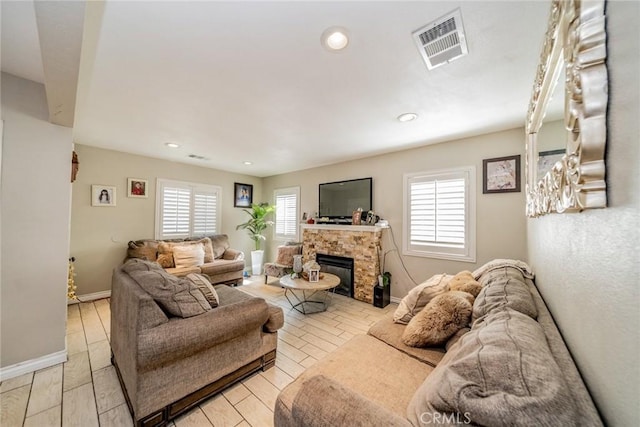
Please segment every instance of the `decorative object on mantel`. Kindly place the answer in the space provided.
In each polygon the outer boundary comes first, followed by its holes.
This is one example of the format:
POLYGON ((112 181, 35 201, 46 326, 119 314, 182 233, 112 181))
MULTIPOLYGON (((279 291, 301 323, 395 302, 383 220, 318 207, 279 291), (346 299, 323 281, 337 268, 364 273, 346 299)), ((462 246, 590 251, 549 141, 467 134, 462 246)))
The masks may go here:
POLYGON ((91 196, 92 206, 97 207, 116 207, 116 187, 108 185, 91 185, 92 192, 91 190, 92 198, 91 196))
POLYGON ((262 241, 267 239, 263 234, 266 228, 274 224, 272 220, 267 220, 267 217, 273 213, 276 207, 267 203, 251 204, 251 210, 247 209, 242 210, 249 215, 250 219, 246 222, 237 226, 236 230, 242 229, 246 230, 252 240, 254 240, 257 250, 251 251, 252 269, 252 275, 258 275, 262 274, 262 262, 264 254, 264 251, 260 249, 262 241))
POLYGON ((78 299, 76 295, 76 291, 77 289, 75 283, 75 272, 74 267, 75 257, 71 257, 68 261, 68 276, 67 299, 75 301, 78 299))
POLYGON ((139 198, 148 198, 148 181, 146 180, 135 178, 128 178, 127 186, 128 190, 128 197, 139 198))
POLYGON ((71 183, 72 183, 76 180, 77 174, 79 170, 79 162, 77 154, 74 150, 72 153, 71 178, 71 183))
POLYGON ((521 180, 520 155, 502 157, 483 160, 483 194, 494 193, 517 192, 521 192, 521 180))
POLYGON ((361 223, 362 208, 359 208, 355 211, 353 211, 352 218, 352 225, 360 225, 361 223))
POLYGON ((608 74, 605 61, 607 54, 606 49, 605 0, 595 0, 586 2, 553 0, 545 39, 535 79, 526 122, 526 193, 527 199, 526 212, 530 218, 550 213, 577 212, 585 209, 606 207, 605 155, 607 134, 608 74), (543 177, 537 176, 537 139, 545 116, 547 105, 552 96, 558 77, 563 75, 564 93, 565 99, 564 122, 566 130, 566 153, 543 177))

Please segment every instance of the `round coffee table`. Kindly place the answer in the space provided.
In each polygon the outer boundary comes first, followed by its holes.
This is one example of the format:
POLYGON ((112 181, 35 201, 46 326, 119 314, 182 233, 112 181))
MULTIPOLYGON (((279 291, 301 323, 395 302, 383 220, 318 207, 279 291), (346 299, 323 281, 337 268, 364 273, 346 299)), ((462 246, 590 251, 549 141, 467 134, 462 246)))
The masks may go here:
POLYGON ((280 284, 285 292, 285 296, 292 308, 305 315, 317 312, 326 311, 336 287, 340 284, 340 278, 332 274, 322 272, 322 278, 317 282, 310 282, 302 278, 292 278, 288 275, 280 278, 280 284), (317 310, 310 309, 314 306, 319 307, 317 310))

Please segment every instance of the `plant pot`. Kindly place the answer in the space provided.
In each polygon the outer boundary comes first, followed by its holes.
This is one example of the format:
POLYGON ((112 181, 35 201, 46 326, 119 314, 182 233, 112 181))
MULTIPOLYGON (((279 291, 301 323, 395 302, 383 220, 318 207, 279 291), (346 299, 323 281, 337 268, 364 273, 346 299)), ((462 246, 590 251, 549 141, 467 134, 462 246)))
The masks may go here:
POLYGON ((261 275, 262 273, 263 258, 264 254, 264 250, 256 250, 251 252, 252 275, 261 275))

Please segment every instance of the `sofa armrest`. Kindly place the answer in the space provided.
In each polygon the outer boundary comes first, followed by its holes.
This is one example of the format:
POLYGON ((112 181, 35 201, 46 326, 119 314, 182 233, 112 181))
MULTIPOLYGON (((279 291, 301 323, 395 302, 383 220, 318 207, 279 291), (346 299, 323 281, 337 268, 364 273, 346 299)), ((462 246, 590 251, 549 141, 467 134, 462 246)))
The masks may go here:
POLYGON ((229 248, 227 249, 226 249, 222 256, 223 259, 228 260, 244 260, 244 253, 241 251, 229 248))
POLYGON ((146 371, 176 360, 184 358, 255 330, 260 331, 269 318, 269 311, 267 303, 263 299, 252 298, 228 305, 221 306, 202 314, 188 318, 173 318, 167 323, 139 332, 138 340, 137 368, 146 371))
POLYGON ((292 417, 298 425, 312 427, 339 426, 343 425, 358 426, 370 426, 374 425, 398 427, 412 427, 408 420, 397 415, 358 393, 323 375, 316 375, 305 381, 302 385, 294 400, 292 410, 292 417))

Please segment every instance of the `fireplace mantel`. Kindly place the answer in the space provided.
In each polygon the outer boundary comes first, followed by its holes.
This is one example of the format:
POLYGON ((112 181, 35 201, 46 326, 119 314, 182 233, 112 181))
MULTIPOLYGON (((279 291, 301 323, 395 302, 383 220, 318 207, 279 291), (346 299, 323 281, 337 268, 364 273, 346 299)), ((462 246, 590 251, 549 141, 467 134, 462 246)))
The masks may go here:
POLYGON ((302 228, 303 242, 303 261, 315 260, 317 253, 352 258, 354 262, 354 298, 368 303, 373 303, 373 288, 377 283, 380 272, 379 256, 381 252, 382 231, 384 227, 376 226, 324 224, 303 224, 302 228))

